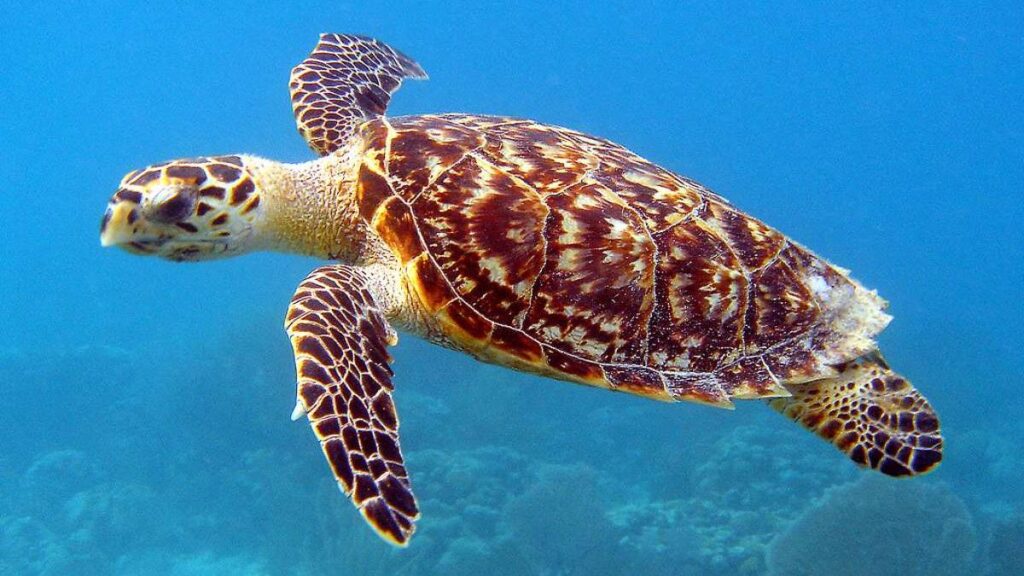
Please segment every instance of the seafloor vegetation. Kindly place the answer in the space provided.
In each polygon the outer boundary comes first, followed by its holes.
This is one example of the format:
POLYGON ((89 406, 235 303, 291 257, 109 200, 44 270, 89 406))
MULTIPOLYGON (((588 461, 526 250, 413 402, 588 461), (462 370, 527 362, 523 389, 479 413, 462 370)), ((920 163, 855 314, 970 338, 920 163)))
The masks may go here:
POLYGON ((56 352, 0 350, 0 380, 9 393, 0 454, 0 574, 39 575, 445 574, 533 574, 552 575, 643 574, 928 575, 1024 574, 1024 492, 1020 426, 996 428, 946 420, 949 457, 939 472, 920 481, 901 482, 862 473, 828 447, 754 402, 731 414, 692 406, 666 405, 519 376, 405 339, 397 351, 398 393, 404 445, 424 517, 410 548, 398 551, 379 541, 337 490, 304 423, 290 423, 292 365, 283 336, 261 329, 232 331, 236 337, 205 350, 126 351, 94 347, 56 352))

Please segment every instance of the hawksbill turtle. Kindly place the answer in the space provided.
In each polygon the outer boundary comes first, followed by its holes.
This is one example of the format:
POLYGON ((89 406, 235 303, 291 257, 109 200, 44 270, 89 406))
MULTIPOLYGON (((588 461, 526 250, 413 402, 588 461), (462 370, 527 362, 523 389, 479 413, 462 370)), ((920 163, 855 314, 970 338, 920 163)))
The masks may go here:
POLYGON ((835 266, 694 181, 670 172, 605 139, 524 119, 466 114, 383 116, 392 95, 405 78, 425 79, 425 71, 412 59, 376 39, 325 33, 310 55, 290 73, 291 100, 299 131, 320 158, 295 165, 242 154, 174 160, 129 172, 108 204, 100 228, 101 244, 182 262, 221 258, 258 250, 286 251, 335 261, 313 271, 296 289, 284 322, 293 347, 298 383, 294 418, 307 417, 340 487, 383 539, 406 545, 420 515, 400 449, 388 346, 397 344, 397 328, 487 362, 554 378, 667 401, 687 400, 728 408, 734 399, 766 399, 771 406, 828 441, 859 464, 895 477, 922 474, 941 462, 943 442, 936 413, 923 396, 884 362, 874 338, 890 321, 885 301, 835 266))

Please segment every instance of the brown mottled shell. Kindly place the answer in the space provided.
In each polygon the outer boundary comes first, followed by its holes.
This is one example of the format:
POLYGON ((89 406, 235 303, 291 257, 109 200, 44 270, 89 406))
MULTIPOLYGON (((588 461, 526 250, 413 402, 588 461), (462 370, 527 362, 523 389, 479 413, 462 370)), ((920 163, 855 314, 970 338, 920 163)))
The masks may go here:
POLYGON ((850 343, 839 321, 859 287, 843 273, 694 182, 671 173, 610 142, 573 131, 516 119, 459 115, 405 117, 367 122, 361 129, 365 152, 359 176, 358 201, 361 213, 406 266, 411 285, 450 343, 486 360, 547 375, 663 399, 686 399, 726 405, 731 397, 766 397, 786 395, 780 384, 830 375, 828 363, 846 360, 867 344, 850 343))

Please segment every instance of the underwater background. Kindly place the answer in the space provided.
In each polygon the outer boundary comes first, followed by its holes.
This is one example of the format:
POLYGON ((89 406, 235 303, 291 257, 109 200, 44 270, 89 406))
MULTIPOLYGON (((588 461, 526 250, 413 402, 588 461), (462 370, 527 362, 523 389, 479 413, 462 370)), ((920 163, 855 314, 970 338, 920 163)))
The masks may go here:
POLYGON ((1019 3, 862 3, 825 7, 808 3, 411 3, 210 3, 184 2, 33 3, 6 1, 0 21, 0 239, 0 575, 541 574, 1024 575, 1024 331, 1024 105, 1024 6, 1019 3), (291 162, 313 158, 294 128, 287 91, 288 70, 306 56, 321 31, 372 34, 414 57, 431 74, 430 82, 406 82, 388 113, 471 112, 525 116, 607 137, 678 173, 694 178, 843 268, 890 300, 895 320, 879 340, 890 362, 922 390, 941 414, 947 446, 944 464, 922 480, 897 481, 858 469, 834 449, 757 402, 740 403, 735 411, 657 402, 537 378, 487 366, 406 336, 393 351, 403 446, 424 517, 409 548, 398 550, 381 541, 340 494, 306 423, 289 421, 295 393, 293 360, 281 323, 293 288, 318 262, 271 253, 197 265, 178 265, 99 248, 98 223, 108 197, 127 170, 174 157, 245 152, 291 162))

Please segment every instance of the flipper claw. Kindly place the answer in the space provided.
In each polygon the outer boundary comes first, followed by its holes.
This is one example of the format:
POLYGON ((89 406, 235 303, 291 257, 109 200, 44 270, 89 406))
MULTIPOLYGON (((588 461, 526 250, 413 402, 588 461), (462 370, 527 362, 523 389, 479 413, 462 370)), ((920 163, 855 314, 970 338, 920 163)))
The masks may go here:
POLYGON ((290 417, 292 421, 296 421, 303 417, 307 412, 305 408, 302 403, 301 399, 297 399, 296 404, 294 407, 290 417))

